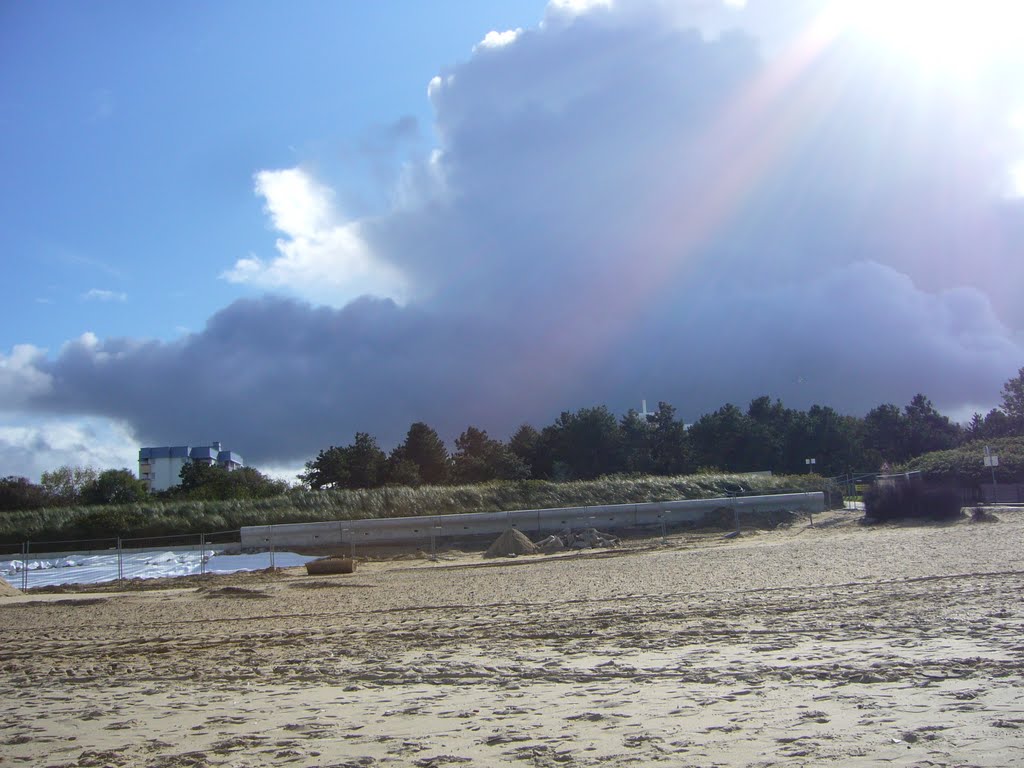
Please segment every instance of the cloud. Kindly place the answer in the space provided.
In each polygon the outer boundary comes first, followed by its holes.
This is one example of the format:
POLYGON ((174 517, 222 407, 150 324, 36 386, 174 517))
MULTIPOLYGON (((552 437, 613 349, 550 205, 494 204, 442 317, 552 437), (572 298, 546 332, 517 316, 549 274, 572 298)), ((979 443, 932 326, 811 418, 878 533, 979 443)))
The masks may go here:
POLYGON ((355 431, 370 431, 387 444, 398 442, 411 422, 426 419, 450 439, 471 423, 507 435, 523 420, 546 424, 559 410, 601 401, 623 411, 643 398, 670 400, 688 420, 729 400, 743 403, 764 391, 802 408, 819 401, 859 413, 885 401, 905 402, 922 389, 944 407, 961 402, 965 392, 987 394, 991 403, 1022 353, 983 295, 969 288, 929 295, 893 269, 866 261, 834 270, 814 280, 769 287, 701 285, 686 302, 660 302, 641 311, 626 333, 606 333, 606 306, 576 307, 560 328, 553 313, 532 317, 533 307, 502 318, 425 311, 367 298, 339 310, 272 297, 239 301, 212 317, 204 330, 173 343, 83 339, 67 344, 53 362, 30 356, 37 374, 55 385, 34 395, 35 408, 72 414, 88 412, 130 425, 142 443, 186 443, 219 438, 256 464, 302 462, 321 448, 350 439, 355 431))
POLYGON ((394 445, 412 421, 427 420, 450 439, 471 423, 503 436, 524 420, 546 424, 561 410, 602 402, 618 410, 661 399, 674 403, 687 421, 724 403, 770 394, 797 408, 819 402, 853 413, 923 392, 950 412, 997 401, 1000 387, 1024 361, 1024 310, 1017 295, 1024 280, 1024 207, 1002 193, 1013 160, 1004 82, 980 83, 971 93, 930 87, 845 40, 803 35, 795 14, 776 19, 769 3, 750 0, 742 9, 718 3, 652 3, 557 3, 539 26, 439 73, 429 87, 439 145, 406 169, 394 209, 372 217, 348 220, 338 213, 330 185, 299 168, 260 172, 255 187, 280 238, 274 260, 241 259, 225 277, 282 294, 239 300, 211 317, 203 329, 172 342, 84 338, 69 343, 55 357, 23 356, 18 375, 43 384, 21 396, 38 413, 92 414, 128 424, 141 441, 160 444, 220 439, 256 464, 290 465, 365 430, 394 445), (767 47, 758 29, 774 23, 767 47))
MULTIPOLYGON (((387 300, 363 299, 337 310, 268 297, 237 302, 211 318, 204 330, 173 343, 109 340, 94 346, 87 338, 67 344, 58 357, 39 371, 60 381, 56 392, 37 398, 39 408, 69 414, 88 412, 131 423, 142 441, 162 444, 219 438, 252 461, 303 459, 320 439, 336 442, 356 422, 391 439, 415 419, 438 414, 438 405, 455 414, 461 402, 469 403, 479 370, 499 363, 502 353, 493 343, 510 331, 472 317, 440 317, 402 308, 387 300)), ((508 386, 495 381, 498 392, 508 386)))
POLYGON ((0 354, 0 413, 14 410, 27 404, 32 397, 48 392, 52 383, 50 377, 39 368, 45 361, 45 350, 25 344, 15 346, 9 355, 0 354))
POLYGON ((551 0, 546 10, 546 22, 555 19, 570 19, 593 12, 597 9, 609 9, 613 5, 612 0, 551 0))
POLYGON ((300 168, 259 172, 255 179, 255 192, 266 200, 265 209, 275 229, 284 234, 275 244, 279 255, 268 263, 256 256, 240 259, 221 276, 233 283, 248 284, 261 288, 297 294, 339 307, 362 294, 404 300, 407 292, 404 277, 395 267, 376 257, 365 245, 360 222, 341 222, 333 208, 333 192, 300 168))
POLYGON ((495 30, 488 32, 482 40, 472 49, 477 52, 483 49, 496 49, 512 44, 522 32, 522 28, 517 28, 499 32, 495 30))
POLYGON ((64 465, 93 467, 99 469, 125 467, 137 472, 138 446, 132 434, 122 425, 96 418, 68 420, 48 418, 17 425, 0 425, 0 463, 4 476, 11 475, 26 477, 37 483, 41 473, 64 465))
POLYGON ((103 289, 97 289, 93 288, 81 295, 81 299, 88 301, 111 302, 126 302, 128 298, 126 292, 120 292, 103 289))

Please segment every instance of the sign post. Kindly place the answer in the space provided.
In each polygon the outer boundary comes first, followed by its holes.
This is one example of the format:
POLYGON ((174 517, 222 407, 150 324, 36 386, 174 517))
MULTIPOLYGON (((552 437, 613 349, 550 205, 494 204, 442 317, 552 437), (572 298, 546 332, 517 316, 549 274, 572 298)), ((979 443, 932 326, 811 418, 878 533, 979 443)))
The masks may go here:
POLYGON ((985 446, 984 453, 983 464, 991 469, 993 488, 993 503, 998 503, 998 490, 995 469, 999 464, 998 455, 992 453, 989 446, 985 446))
MULTIPOLYGON (((808 468, 808 472, 810 475, 814 471, 814 467, 816 464, 816 458, 806 458, 805 463, 808 468)), ((813 512, 809 512, 809 516, 810 526, 812 527, 814 526, 813 519, 813 512)))

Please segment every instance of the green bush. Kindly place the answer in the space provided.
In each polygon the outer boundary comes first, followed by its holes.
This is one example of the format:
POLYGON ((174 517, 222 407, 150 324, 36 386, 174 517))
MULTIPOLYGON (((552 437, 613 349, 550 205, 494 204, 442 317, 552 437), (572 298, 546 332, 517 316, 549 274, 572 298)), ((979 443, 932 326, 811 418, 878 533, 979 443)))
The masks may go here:
POLYGON ((987 445, 999 458, 999 465, 994 472, 999 483, 1024 483, 1024 437, 1005 437, 984 441, 974 441, 954 449, 928 453, 914 459, 901 466, 901 471, 920 471, 929 480, 955 482, 969 487, 992 482, 992 470, 983 464, 984 449, 987 445))

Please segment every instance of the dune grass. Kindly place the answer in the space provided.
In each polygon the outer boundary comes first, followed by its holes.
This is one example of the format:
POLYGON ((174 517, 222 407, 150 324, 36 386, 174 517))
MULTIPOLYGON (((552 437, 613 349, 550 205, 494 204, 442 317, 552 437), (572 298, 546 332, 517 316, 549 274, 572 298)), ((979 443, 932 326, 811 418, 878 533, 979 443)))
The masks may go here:
POLYGON ((155 501, 128 505, 58 508, 0 513, 0 544, 13 545, 25 541, 52 541, 108 537, 139 538, 235 530, 243 526, 481 512, 706 498, 730 495, 824 490, 825 481, 817 475, 772 476, 701 474, 672 477, 609 476, 592 481, 564 482, 533 481, 499 482, 460 486, 387 487, 378 489, 313 491, 296 489, 275 498, 231 501, 155 501))

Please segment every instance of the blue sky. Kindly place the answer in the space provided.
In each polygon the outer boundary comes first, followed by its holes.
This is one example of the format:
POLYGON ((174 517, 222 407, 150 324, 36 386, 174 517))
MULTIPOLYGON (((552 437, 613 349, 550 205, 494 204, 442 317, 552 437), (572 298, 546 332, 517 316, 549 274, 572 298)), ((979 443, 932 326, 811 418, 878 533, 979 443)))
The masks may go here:
POLYGON ((5 215, 0 241, 7 294, 0 308, 0 474, 34 475, 65 462, 132 467, 138 445, 222 442, 260 466, 289 471, 322 448, 367 430, 392 445, 414 419, 429 421, 449 440, 471 423, 503 438, 521 422, 549 423, 559 411, 602 402, 617 410, 666 399, 689 421, 723 403, 770 394, 797 408, 820 402, 854 414, 923 392, 957 419, 997 404, 1000 385, 1024 363, 1024 39, 1024 10, 1005 0, 873 3, 838 0, 558 0, 546 2, 9 3, 0 8, 0 204, 5 215))
POLYGON ((9 280, 19 288, 3 305, 1 349, 26 341, 53 349, 84 332, 172 339, 184 329, 200 330, 209 315, 244 292, 217 277, 239 257, 273 251, 274 236, 253 193, 252 176, 260 169, 304 165, 345 186, 351 215, 378 212, 388 197, 373 162, 393 172, 401 156, 368 158, 377 131, 412 117, 414 136, 400 152, 432 145, 432 119, 426 86, 443 64, 466 59, 487 30, 535 24, 544 11, 542 2, 510 2, 491 9, 474 2, 349 3, 345 2, 258 3, 5 3, 0 64, 8 74, 0 85, 3 179, 0 189, 6 221, 0 240, 9 280))

